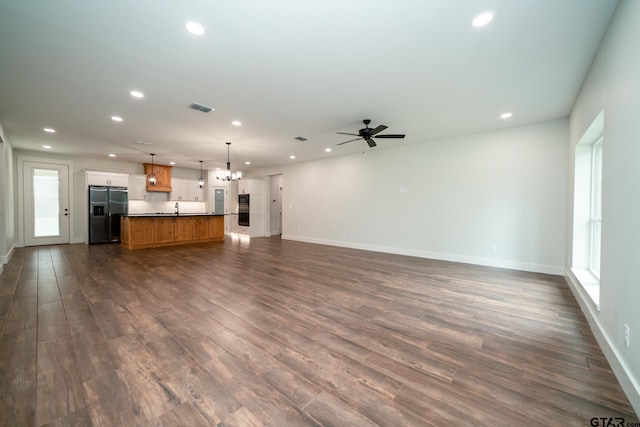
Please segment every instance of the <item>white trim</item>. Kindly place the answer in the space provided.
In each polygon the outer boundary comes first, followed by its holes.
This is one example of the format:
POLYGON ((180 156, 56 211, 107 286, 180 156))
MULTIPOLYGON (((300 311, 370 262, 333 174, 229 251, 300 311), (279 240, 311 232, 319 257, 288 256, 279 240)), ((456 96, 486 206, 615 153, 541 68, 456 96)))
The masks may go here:
MULTIPOLYGON (((9 250, 7 254, 7 255, 0 256, 0 268, 1 269, 3 264, 7 264, 13 256, 15 247, 15 243, 9 250)), ((1 274, 1 270, 0 270, 0 274, 1 274)))
POLYGON ((600 288, 599 281, 590 270, 570 268, 568 270, 571 275, 572 280, 580 285, 580 286, 585 292, 580 295, 583 297, 587 295, 595 305, 595 310, 600 311, 600 306, 599 302, 600 296, 600 288))
POLYGON ((501 259, 496 259, 476 257, 444 253, 423 251, 408 249, 356 243, 313 238, 282 234, 281 238, 285 240, 289 240, 333 246, 365 250, 402 255, 431 259, 456 262, 516 270, 558 275, 563 275, 564 271, 564 267, 560 266, 546 265, 520 262, 501 259))
POLYGON ((631 371, 620 355, 609 336, 597 318, 599 307, 590 298, 571 270, 567 268, 565 271, 565 278, 571 290, 587 320, 592 331, 610 366, 635 412, 640 414, 640 385, 636 379, 632 375, 631 371))

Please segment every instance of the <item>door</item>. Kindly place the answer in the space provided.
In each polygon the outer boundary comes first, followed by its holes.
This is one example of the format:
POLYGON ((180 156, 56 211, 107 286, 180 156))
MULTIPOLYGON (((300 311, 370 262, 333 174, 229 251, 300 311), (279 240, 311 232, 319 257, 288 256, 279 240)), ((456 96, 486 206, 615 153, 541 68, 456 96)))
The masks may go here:
POLYGON ((23 186, 24 234, 25 246, 32 246, 70 243, 69 183, 69 165, 30 161, 23 161, 23 186))
POLYGON ((215 191, 214 196, 214 208, 213 212, 220 215, 225 213, 224 206, 224 189, 217 188, 213 191, 215 191))
POLYGON ((275 175, 270 177, 270 213, 269 211, 270 219, 270 234, 273 236, 282 234, 282 187, 283 175, 275 175))

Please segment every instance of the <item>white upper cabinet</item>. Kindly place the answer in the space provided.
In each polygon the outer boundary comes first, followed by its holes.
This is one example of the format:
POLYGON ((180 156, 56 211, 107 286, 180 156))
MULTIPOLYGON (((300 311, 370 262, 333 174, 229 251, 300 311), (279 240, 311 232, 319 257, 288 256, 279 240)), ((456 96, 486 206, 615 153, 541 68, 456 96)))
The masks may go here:
POLYGON ((259 180, 253 179, 245 179, 238 181, 238 194, 262 194, 263 192, 264 182, 259 180))
POLYGON ((87 181, 87 185, 94 185, 115 186, 128 187, 129 176, 128 174, 107 172, 101 171, 86 171, 87 181))
POLYGON ((145 200, 146 190, 146 175, 142 174, 133 174, 129 176, 129 180, 128 195, 129 200, 145 200))
POLYGON ((187 182, 189 182, 189 186, 188 191, 189 200, 194 201, 198 201, 202 202, 205 201, 205 193, 204 188, 200 188, 198 182, 196 181, 191 181, 191 180, 187 182))
POLYGON ((188 181, 184 179, 172 178, 171 181, 172 190, 170 194, 170 201, 188 201, 188 181))
POLYGON ((197 181, 193 180, 176 178, 172 178, 172 190, 170 194, 170 201, 194 201, 205 202, 205 190, 200 188, 197 181))

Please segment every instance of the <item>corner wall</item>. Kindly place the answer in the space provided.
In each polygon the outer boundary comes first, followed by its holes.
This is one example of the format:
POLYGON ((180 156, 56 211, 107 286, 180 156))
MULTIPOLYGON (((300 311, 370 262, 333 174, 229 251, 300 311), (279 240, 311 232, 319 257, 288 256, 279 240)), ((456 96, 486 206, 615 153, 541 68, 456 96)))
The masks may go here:
MULTIPOLYGON (((570 272, 572 253, 572 229, 573 207, 571 202, 568 213, 567 268, 566 276, 603 350, 636 412, 640 413, 640 275, 638 269, 640 254, 640 169, 639 165, 640 151, 640 57, 637 50, 640 43, 640 2, 633 0, 622 0, 619 5, 587 76, 570 116, 570 169, 575 162, 575 146, 598 114, 604 109, 603 189, 600 300, 599 312, 570 272), (630 327, 630 347, 626 347, 623 337, 624 324, 630 327)), ((573 173, 569 174, 569 200, 573 201, 573 173)))
POLYGON ((3 265, 7 263, 11 257, 16 243, 15 208, 14 197, 15 191, 14 168, 14 158, 12 146, 6 138, 0 123, 0 139, 4 142, 0 142, 0 274, 2 273, 3 265))
POLYGON ((364 153, 288 166, 279 171, 261 171, 266 175, 283 172, 283 238, 339 246, 555 274, 564 274, 568 148, 568 120, 561 119, 531 125, 413 144, 399 144, 397 148, 369 149, 364 153))

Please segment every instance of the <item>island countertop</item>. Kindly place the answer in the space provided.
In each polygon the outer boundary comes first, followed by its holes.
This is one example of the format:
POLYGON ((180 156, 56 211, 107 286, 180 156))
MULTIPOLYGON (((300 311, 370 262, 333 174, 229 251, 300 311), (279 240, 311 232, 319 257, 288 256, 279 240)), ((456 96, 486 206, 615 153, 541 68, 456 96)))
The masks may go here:
POLYGON ((178 214, 172 213, 155 212, 153 213, 132 213, 121 215, 127 217, 179 217, 200 216, 224 216, 224 214, 204 213, 182 213, 178 214))

